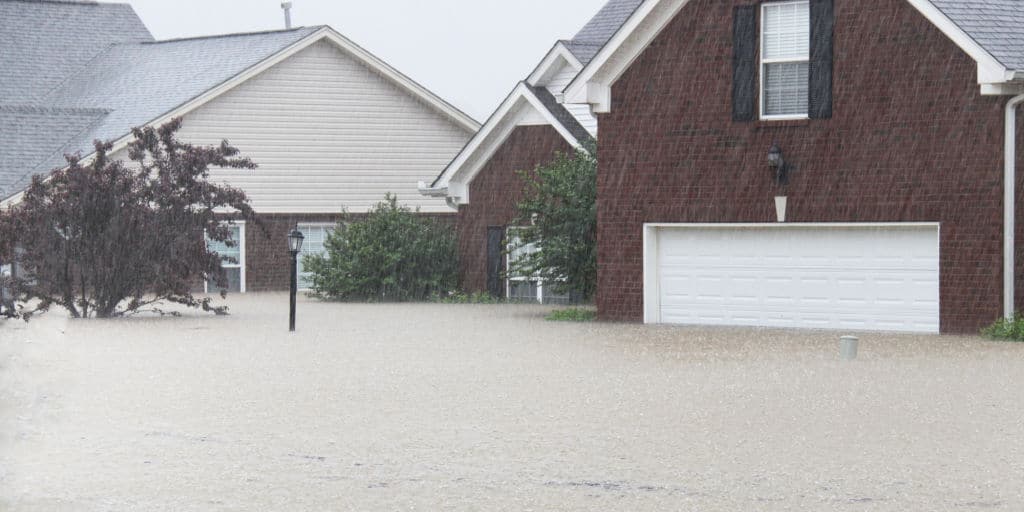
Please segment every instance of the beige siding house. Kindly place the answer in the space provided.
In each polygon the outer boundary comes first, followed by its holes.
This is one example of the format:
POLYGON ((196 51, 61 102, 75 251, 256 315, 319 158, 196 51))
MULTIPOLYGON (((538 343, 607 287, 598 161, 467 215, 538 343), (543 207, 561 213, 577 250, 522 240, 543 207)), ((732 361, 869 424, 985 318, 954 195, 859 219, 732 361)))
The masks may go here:
POLYGON ((0 109, 17 114, 0 116, 0 133, 12 135, 0 149, 0 204, 15 204, 32 176, 63 165, 63 154, 79 153, 88 158, 94 139, 114 141, 114 157, 125 158, 132 127, 161 124, 177 117, 184 121, 179 137, 195 144, 218 144, 225 138, 259 166, 256 170, 214 170, 213 178, 245 190, 270 236, 243 224, 236 227, 239 248, 220 248, 241 261, 230 270, 231 288, 238 292, 288 288, 286 233, 297 226, 311 239, 306 251, 322 250, 324 237, 344 212, 361 215, 392 193, 400 202, 425 214, 455 217, 443 198, 425 197, 418 192, 417 183, 437 175, 458 153, 480 126, 475 120, 327 26, 160 41, 153 40, 129 5, 42 1, 0 5, 1 15, 19 22, 3 25, 19 32, 0 34, 0 39, 17 41, 26 48, 4 53, 4 66, 27 76, 7 76, 0 109), (126 30, 123 38, 95 40, 73 29, 77 20, 126 30), (37 68, 66 70, 42 85, 37 68), (77 66, 62 65, 69 54, 82 59, 77 66), (19 55, 41 62, 18 64, 19 55), (64 133, 52 127, 67 127, 69 118, 76 123, 64 133))

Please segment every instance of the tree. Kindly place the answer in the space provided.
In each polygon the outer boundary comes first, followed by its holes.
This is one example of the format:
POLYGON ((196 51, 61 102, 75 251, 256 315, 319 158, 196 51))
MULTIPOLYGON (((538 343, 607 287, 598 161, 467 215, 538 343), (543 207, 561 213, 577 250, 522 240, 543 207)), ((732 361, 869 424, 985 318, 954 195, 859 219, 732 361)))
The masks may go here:
POLYGON ((179 142, 175 136, 182 123, 178 118, 158 128, 133 129, 134 140, 128 145, 128 163, 110 157, 111 143, 95 142, 95 157, 86 164, 78 156, 67 156, 68 167, 34 178, 18 205, 0 213, 0 260, 18 262, 19 274, 11 289, 22 309, 32 304, 32 311, 21 309, 28 317, 58 304, 76 318, 123 316, 166 301, 221 314, 227 309, 212 307, 210 298, 196 299, 190 292, 203 279, 211 279, 221 286, 228 284, 221 257, 209 249, 204 238, 233 245, 229 224, 242 218, 257 222, 244 191, 209 182, 209 167, 254 168, 254 164, 225 141, 218 146, 201 147, 179 142))
POLYGON ((451 226, 397 204, 397 199, 390 194, 363 218, 348 216, 327 238, 325 243, 326 255, 309 255, 303 260, 304 268, 312 273, 313 292, 320 296, 335 300, 385 302, 395 302, 424 300, 451 292, 457 287, 458 263, 455 233, 451 226))
POLYGON ((592 141, 573 153, 559 153, 552 162, 532 170, 518 172, 525 185, 524 198, 517 204, 518 216, 515 221, 522 228, 517 228, 512 250, 533 245, 538 250, 522 252, 523 256, 511 262, 509 275, 534 276, 542 279, 558 293, 576 293, 589 300, 596 290, 597 272, 596 236, 597 232, 596 189, 597 163, 595 145, 592 141))

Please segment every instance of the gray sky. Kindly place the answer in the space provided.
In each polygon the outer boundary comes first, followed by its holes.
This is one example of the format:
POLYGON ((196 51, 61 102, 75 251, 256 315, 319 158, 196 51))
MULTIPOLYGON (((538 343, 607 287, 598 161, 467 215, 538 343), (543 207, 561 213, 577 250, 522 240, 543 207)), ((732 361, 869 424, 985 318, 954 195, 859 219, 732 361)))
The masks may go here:
MULTIPOLYGON (((329 25, 482 122, 486 119, 515 84, 529 73, 556 40, 570 38, 604 4, 604 0, 402 0, 293 0, 292 16, 294 26, 329 25)), ((157 39, 284 28, 280 0, 121 0, 131 4, 157 39)))

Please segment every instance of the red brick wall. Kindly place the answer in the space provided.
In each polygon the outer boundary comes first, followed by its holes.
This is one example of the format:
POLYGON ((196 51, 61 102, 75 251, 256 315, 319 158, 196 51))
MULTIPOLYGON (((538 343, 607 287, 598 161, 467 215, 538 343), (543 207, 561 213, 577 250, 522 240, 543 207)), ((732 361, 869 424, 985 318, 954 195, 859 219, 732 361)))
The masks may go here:
POLYGON ((774 140, 783 148, 787 162, 797 166, 787 190, 790 222, 941 221, 941 311, 943 332, 972 332, 1001 315, 1002 130, 1004 98, 980 96, 975 63, 904 0, 836 0, 834 114, 831 120, 735 123, 731 121, 732 7, 753 1, 692 0, 613 87, 613 113, 600 116, 599 173, 599 287, 597 302, 602 319, 634 321, 642 320, 642 223, 647 222, 774 222, 774 197, 779 191, 772 181, 766 154, 774 140))
MULTIPOLYGON (((246 286, 248 292, 275 291, 287 291, 290 285, 290 255, 287 248, 287 235, 298 223, 337 223, 343 216, 339 214, 263 214, 259 216, 266 231, 261 230, 255 223, 246 224, 246 286)), ((428 215, 454 223, 456 218, 454 214, 430 214, 428 215)))
POLYGON ((515 171, 532 169, 551 160, 557 152, 571 151, 571 146, 551 126, 524 126, 516 128, 469 185, 470 204, 461 206, 458 215, 460 263, 460 281, 463 290, 469 292, 486 292, 487 227, 492 226, 505 226, 510 224, 517 214, 516 205, 522 197, 523 183, 515 171))

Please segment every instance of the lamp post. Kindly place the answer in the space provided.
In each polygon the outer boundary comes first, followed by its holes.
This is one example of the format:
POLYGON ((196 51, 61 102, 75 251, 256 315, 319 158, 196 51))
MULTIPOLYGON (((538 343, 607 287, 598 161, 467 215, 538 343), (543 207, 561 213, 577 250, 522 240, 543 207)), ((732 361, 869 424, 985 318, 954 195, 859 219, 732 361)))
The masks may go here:
POLYGON ((297 258, 302 246, 304 235, 296 228, 291 231, 288 236, 288 245, 291 258, 290 300, 289 332, 295 332, 297 284, 297 258))

